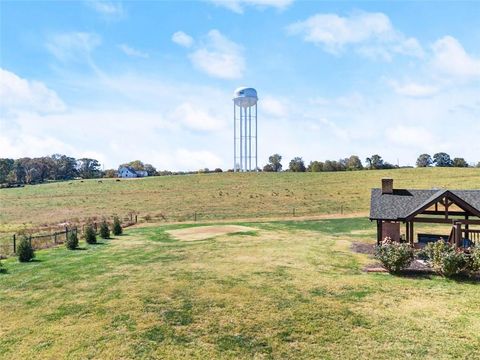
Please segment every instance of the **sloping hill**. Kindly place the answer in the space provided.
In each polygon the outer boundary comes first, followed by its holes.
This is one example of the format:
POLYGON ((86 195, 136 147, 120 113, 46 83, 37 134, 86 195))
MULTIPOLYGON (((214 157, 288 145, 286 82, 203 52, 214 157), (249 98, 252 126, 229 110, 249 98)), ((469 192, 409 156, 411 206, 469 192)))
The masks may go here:
POLYGON ((369 195, 371 187, 379 187, 381 177, 392 177, 395 181, 395 187, 424 188, 440 187, 474 189, 480 187, 480 169, 440 168, 408 169, 377 171, 314 173, 262 173, 240 174, 228 173, 157 177, 117 181, 113 179, 91 180, 53 183, 0 190, 0 230, 5 233, 46 224, 60 223, 66 220, 78 220, 95 216, 99 217, 117 214, 123 216, 130 212, 138 212, 140 219, 149 218, 165 221, 176 221, 193 220, 196 211, 198 220, 292 216, 294 209, 297 216, 306 215, 368 213, 369 195))

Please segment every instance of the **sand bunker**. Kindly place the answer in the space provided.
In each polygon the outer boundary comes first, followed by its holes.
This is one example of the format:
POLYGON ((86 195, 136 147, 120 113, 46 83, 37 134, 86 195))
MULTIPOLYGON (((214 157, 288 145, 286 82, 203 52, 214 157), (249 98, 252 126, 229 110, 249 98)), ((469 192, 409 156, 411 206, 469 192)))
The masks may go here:
POLYGON ((167 231, 170 235, 177 239, 186 241, 201 240, 207 239, 218 236, 233 233, 237 233, 257 230, 250 227, 235 225, 216 225, 214 226, 204 226, 187 228, 183 229, 171 230, 167 231))

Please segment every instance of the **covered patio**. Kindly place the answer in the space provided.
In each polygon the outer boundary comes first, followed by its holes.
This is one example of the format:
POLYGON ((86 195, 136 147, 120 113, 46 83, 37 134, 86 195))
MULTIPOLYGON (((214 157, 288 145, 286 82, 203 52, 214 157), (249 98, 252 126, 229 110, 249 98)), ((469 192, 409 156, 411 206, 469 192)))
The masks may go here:
POLYGON ((377 222, 377 245, 387 237, 395 241, 408 243, 416 247, 421 247, 428 243, 442 239, 458 247, 468 247, 480 244, 480 190, 458 190, 434 189, 428 190, 406 189, 393 189, 393 179, 382 179, 382 189, 372 189, 371 197, 370 220, 377 222), (416 224, 436 224, 451 225, 449 233, 437 234, 415 233, 416 224), (402 224, 404 224, 405 233, 401 233, 402 224))

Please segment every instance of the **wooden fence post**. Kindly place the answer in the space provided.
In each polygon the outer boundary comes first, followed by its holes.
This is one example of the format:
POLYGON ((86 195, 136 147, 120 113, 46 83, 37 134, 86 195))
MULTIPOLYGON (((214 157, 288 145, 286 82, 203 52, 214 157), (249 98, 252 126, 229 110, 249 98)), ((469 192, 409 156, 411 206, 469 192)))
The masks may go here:
POLYGON ((139 216, 135 215, 135 223, 137 223, 138 217, 139 216))
POLYGON ((67 225, 65 228, 66 237, 65 235, 65 241, 68 241, 68 235, 69 231, 67 225))
POLYGON ((54 244, 57 244, 57 233, 56 232, 52 235, 54 235, 54 244))
POLYGON ((196 223, 197 219, 197 212, 194 212, 194 220, 196 223))
POLYGON ((16 253, 16 234, 14 234, 13 237, 13 253, 16 253))
POLYGON ((293 207, 293 211, 292 212, 293 216, 295 216, 295 207, 293 207))

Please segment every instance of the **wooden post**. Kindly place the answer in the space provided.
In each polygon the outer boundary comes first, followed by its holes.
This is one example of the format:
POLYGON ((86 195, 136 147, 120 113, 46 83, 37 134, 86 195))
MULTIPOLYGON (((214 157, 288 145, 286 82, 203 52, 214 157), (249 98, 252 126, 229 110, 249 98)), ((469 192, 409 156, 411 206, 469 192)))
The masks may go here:
POLYGON ((408 239, 406 239, 409 244, 410 242, 410 222, 407 221, 405 224, 405 234, 407 238, 408 239))
POLYGON ((69 231, 67 225, 65 228, 66 237, 65 235, 65 241, 68 241, 68 235, 69 231))
POLYGON ((57 244, 57 233, 56 232, 52 235, 54 235, 54 244, 57 244))
POLYGON ((294 208, 293 206, 292 213, 295 218, 295 207, 294 208))
POLYGON ((13 253, 16 253, 16 234, 14 234, 13 237, 13 253))
POLYGON ((383 239, 382 238, 382 222, 381 220, 377 220, 377 246, 378 244, 379 246, 383 239))
POLYGON ((413 246, 414 244, 414 236, 415 238, 414 231, 414 222, 411 222, 410 227, 411 234, 410 241, 410 245, 413 246))
POLYGON ((137 223, 138 218, 136 214, 135 217, 135 223, 137 223))
POLYGON ((196 223, 197 219, 197 212, 194 212, 194 220, 196 223))
POLYGON ((469 217, 468 215, 465 215, 465 221, 466 219, 465 226, 465 238, 468 239, 470 238, 469 229, 469 225, 468 221, 469 217))
POLYGON ((462 231, 461 224, 462 223, 458 222, 456 224, 456 246, 457 248, 460 247, 462 238, 462 231))
POLYGON ((343 214, 343 205, 341 205, 341 214, 343 214))

